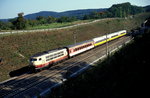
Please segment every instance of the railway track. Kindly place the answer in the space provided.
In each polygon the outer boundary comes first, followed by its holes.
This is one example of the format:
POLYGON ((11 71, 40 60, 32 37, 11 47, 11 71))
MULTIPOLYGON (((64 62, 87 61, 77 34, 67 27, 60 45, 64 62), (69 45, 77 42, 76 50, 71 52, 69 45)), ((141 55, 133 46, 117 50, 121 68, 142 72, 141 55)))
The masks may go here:
MULTIPOLYGON (((20 96, 28 93, 29 97, 31 95, 33 98, 33 94, 31 94, 31 91, 35 91, 34 93, 34 96, 37 95, 42 92, 42 90, 46 88, 46 89, 51 88, 58 84, 63 82, 62 80, 70 77, 73 76, 74 73, 82 69, 82 68, 86 68, 90 63, 99 57, 106 54, 106 46, 105 44, 101 46, 93 49, 89 51, 78 56, 74 57, 71 59, 65 61, 54 66, 47 70, 42 71, 38 73, 34 73, 21 76, 15 78, 15 79, 2 84, 0 84, 0 97, 18 97, 20 96), (36 91, 34 90, 38 90, 36 91)), ((109 42, 109 47, 110 51, 114 49, 118 46, 122 44, 131 38, 127 37, 123 37, 121 38, 120 38, 111 42, 109 42)))

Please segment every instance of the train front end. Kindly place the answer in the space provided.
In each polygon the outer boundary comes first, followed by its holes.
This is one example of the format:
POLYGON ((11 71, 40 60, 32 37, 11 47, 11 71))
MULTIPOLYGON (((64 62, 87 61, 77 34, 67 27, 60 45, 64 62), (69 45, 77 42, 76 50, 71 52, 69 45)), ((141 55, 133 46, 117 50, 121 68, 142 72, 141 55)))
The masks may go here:
POLYGON ((30 67, 36 70, 39 69, 41 69, 44 65, 45 67, 44 61, 43 63, 42 57, 31 57, 30 60, 30 67))

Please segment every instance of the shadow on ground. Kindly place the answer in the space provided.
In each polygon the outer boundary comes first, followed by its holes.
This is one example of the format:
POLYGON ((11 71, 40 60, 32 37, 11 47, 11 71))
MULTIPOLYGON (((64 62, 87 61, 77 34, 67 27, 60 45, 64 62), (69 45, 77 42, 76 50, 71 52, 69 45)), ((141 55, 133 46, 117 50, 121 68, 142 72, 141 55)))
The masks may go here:
POLYGON ((12 71, 9 73, 10 77, 12 77, 19 76, 24 74, 31 73, 31 67, 30 66, 27 66, 23 67, 19 69, 12 71))

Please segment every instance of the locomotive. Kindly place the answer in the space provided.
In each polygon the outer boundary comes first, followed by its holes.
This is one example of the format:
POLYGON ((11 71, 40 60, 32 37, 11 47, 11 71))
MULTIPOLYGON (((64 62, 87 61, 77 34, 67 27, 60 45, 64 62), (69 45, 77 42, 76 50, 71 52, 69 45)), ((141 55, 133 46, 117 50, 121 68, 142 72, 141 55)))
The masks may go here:
POLYGON ((56 63, 60 62, 66 59, 68 59, 79 54, 94 48, 107 42, 118 38, 126 35, 127 33, 127 31, 126 30, 122 30, 117 32, 116 32, 108 34, 109 35, 106 35, 88 40, 78 43, 71 45, 69 45, 65 47, 51 50, 45 51, 41 53, 36 54, 30 57, 30 63, 29 65, 35 68, 33 69, 35 70, 40 70, 44 68, 50 67, 56 63))

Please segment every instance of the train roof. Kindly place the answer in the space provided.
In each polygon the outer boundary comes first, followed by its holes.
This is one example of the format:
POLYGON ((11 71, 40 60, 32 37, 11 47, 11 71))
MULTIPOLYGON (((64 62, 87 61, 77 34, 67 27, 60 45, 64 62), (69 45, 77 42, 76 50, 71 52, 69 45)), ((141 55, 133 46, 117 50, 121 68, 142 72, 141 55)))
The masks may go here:
POLYGON ((108 34, 108 35, 112 36, 111 35, 121 34, 122 32, 126 32, 126 30, 122 30, 120 31, 108 34))
POLYGON ((123 33, 121 32, 126 32, 126 30, 122 30, 117 32, 107 34, 107 36, 105 35, 98 37, 92 39, 95 41, 97 41, 107 38, 105 37, 110 38, 112 36, 119 34, 123 33))
POLYGON ((55 52, 65 49, 66 48, 58 48, 56 49, 52 49, 50 50, 37 53, 30 57, 36 57, 44 55, 55 52))
POLYGON ((106 38, 106 35, 104 35, 100 37, 93 38, 93 39, 96 43, 98 41, 106 38))
POLYGON ((68 48, 74 47, 80 45, 91 42, 93 42, 93 40, 88 40, 81 42, 71 45, 65 46, 68 48))

